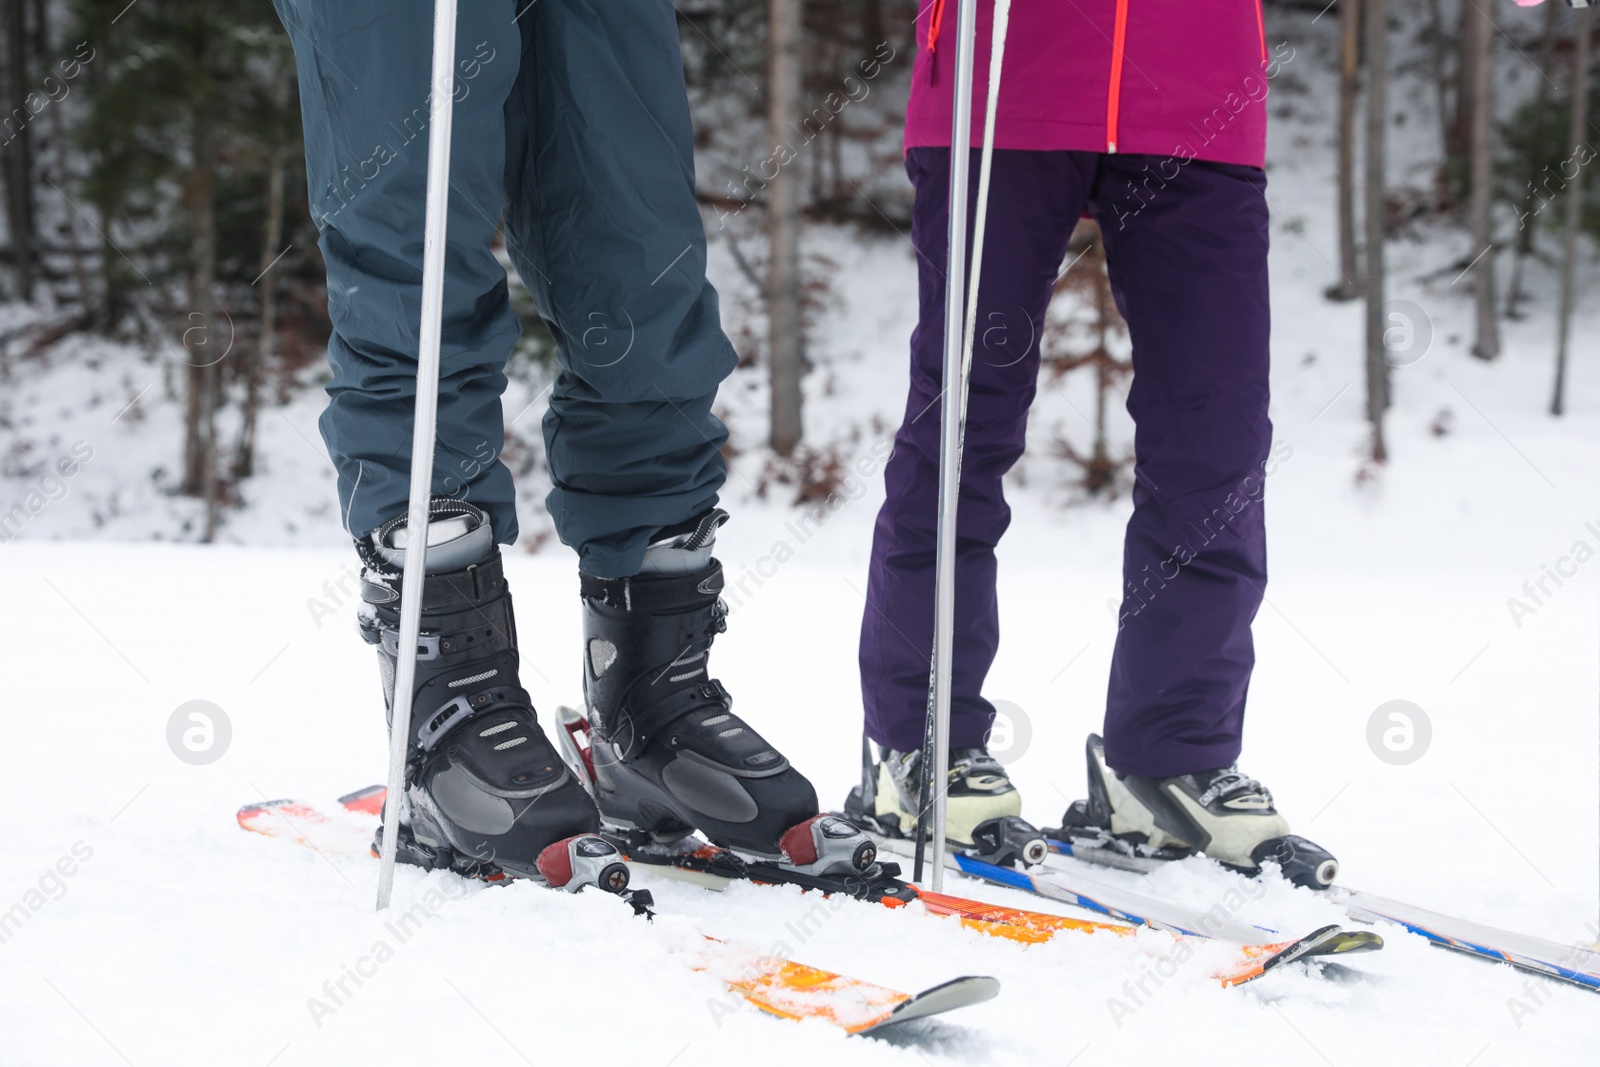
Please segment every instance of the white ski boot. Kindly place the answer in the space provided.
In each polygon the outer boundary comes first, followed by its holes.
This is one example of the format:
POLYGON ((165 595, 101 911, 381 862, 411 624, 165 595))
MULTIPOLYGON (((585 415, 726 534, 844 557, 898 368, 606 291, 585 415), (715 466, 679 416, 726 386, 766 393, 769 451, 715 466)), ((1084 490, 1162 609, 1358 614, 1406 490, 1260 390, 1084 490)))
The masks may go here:
POLYGON ((1064 814, 1060 836, 1078 843, 1162 859, 1177 859, 1197 851, 1238 870, 1256 875, 1265 861, 1277 862, 1288 879, 1313 888, 1327 887, 1337 874, 1337 861, 1317 844, 1290 834, 1288 822, 1275 808, 1271 792, 1233 767, 1162 778, 1117 774, 1105 761, 1103 740, 1091 734, 1086 745, 1089 799, 1072 802, 1064 814))

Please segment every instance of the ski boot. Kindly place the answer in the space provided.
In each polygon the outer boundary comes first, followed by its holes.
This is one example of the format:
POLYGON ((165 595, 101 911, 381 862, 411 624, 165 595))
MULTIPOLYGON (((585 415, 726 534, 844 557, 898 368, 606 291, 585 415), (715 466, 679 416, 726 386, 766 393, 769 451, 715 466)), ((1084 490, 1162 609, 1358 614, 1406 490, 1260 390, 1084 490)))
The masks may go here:
MULTIPOLYGON (((1049 849, 1040 832, 1020 818, 1020 796, 1003 767, 983 746, 952 749, 945 788, 946 808, 946 840, 950 846, 983 861, 1003 866, 1043 863, 1049 849)), ((890 838, 914 839, 922 785, 922 752, 901 752, 882 746, 881 761, 874 764, 871 741, 863 737, 862 783, 852 789, 845 803, 845 816, 890 838)))
POLYGON ((617 580, 580 575, 584 620, 584 677, 588 720, 584 768, 592 772, 595 798, 607 828, 619 832, 631 856, 642 850, 679 851, 696 847, 696 829, 716 845, 747 856, 820 874, 865 871, 876 855, 868 837, 842 819, 819 815, 816 795, 809 781, 733 711, 730 694, 709 672, 708 657, 713 639, 726 629, 722 565, 710 556, 717 529, 728 515, 715 508, 698 519, 663 531, 648 547, 640 575, 617 580))
MULTIPOLYGON (((529 696, 518 680, 519 659, 512 603, 489 522, 480 510, 455 500, 432 501, 409 746, 398 830, 397 860, 429 869, 441 868, 491 881, 519 875, 570 890, 589 883, 618 894, 627 887, 627 869, 616 849, 594 834, 600 823, 592 800, 564 764, 540 728, 529 696)), ((364 564, 359 627, 364 640, 378 648, 384 694, 391 720, 399 641, 402 571, 409 532, 404 515, 356 542, 364 564)))
POLYGON ((1108 848, 1130 855, 1166 861, 1200 853, 1252 876, 1260 873, 1263 862, 1276 862, 1287 879, 1313 889, 1327 888, 1337 876, 1338 861, 1318 845, 1289 833, 1288 823, 1275 809, 1270 791, 1233 767, 1163 778, 1120 775, 1106 764, 1102 738, 1091 734, 1086 745, 1089 799, 1074 801, 1065 812, 1059 837, 1091 847, 1108 848))

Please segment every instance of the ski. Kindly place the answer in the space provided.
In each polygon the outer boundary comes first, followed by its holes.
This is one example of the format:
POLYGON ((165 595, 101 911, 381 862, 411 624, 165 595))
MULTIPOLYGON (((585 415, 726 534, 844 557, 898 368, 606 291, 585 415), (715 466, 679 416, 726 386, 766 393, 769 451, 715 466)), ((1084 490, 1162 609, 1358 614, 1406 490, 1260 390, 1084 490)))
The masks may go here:
MULTIPOLYGON (((1427 939, 1431 944, 1493 963, 1504 963, 1527 973, 1558 980, 1595 992, 1600 992, 1600 946, 1568 945, 1483 925, 1336 884, 1320 891, 1345 908, 1348 915, 1357 922, 1393 924, 1427 939)), ((1147 873, 1185 856, 1161 857, 1122 843, 1086 845, 1083 841, 1049 838, 1052 859, 1048 862, 1053 880, 1079 876, 1056 857, 1071 857, 1080 861, 1136 873, 1147 873)), ((1094 890, 1107 902, 1141 898, 1098 884, 1094 890)))
MULTIPOLYGON (((537 874, 528 878, 551 888, 574 892, 590 886, 631 903, 636 914, 648 914, 652 901, 648 891, 629 889, 630 871, 623 856, 610 842, 595 834, 580 834, 549 845, 536 860, 537 874)), ((313 839, 312 830, 339 855, 379 854, 374 826, 360 826, 344 818, 332 818, 310 805, 295 800, 270 800, 243 806, 235 816, 241 828, 266 836, 285 839, 324 854, 330 850, 313 839)), ((448 862, 441 854, 417 842, 407 827, 402 826, 398 843, 403 854, 414 857, 410 862, 428 869, 449 869, 462 876, 490 883, 504 882, 514 876, 493 863, 476 861, 452 853, 448 862)), ((378 789, 380 812, 384 787, 378 789)))
POLYGON ((772 1015, 793 1020, 820 1018, 852 1034, 870 1034, 891 1026, 983 1002, 998 996, 999 982, 994 978, 969 976, 951 980, 913 994, 708 938, 712 951, 690 963, 694 970, 710 973, 751 1004, 772 1015))
MULTIPOLYGON (((1179 937, 1234 941, 1247 948, 1270 948, 1297 943, 1283 940, 1282 933, 1270 928, 1237 922, 1218 908, 1204 913, 1152 898, 1088 882, 1066 885, 1050 871, 1028 870, 992 863, 951 845, 945 855, 946 868, 990 884, 1016 889, 1122 921, 1121 929, 1144 927, 1162 930, 1179 937)), ((1334 925, 1307 936, 1316 939, 1314 951, 1300 953, 1301 957, 1343 955, 1382 949, 1382 936, 1370 931, 1350 931, 1334 925)), ((910 841, 874 832, 871 836, 886 852, 908 855, 914 845, 910 841)))
POLYGON ((1336 886, 1328 891, 1353 919, 1369 922, 1390 922, 1427 939, 1432 945, 1496 963, 1504 963, 1524 972, 1569 983, 1592 992, 1600 992, 1600 945, 1580 946, 1561 943, 1486 926, 1353 889, 1336 886))
MULTIPOLYGON (((932 913, 959 916, 963 925, 1002 937, 1028 942, 1047 941, 1063 929, 1089 933, 1104 932, 1119 936, 1134 936, 1140 928, 1136 925, 1107 923, 1042 913, 1035 913, 919 890, 918 897, 932 913), (1031 923, 1019 924, 1018 915, 1031 917, 1031 923)), ((1328 925, 1295 940, 1239 945, 1239 958, 1230 965, 1213 972, 1211 976, 1226 988, 1253 980, 1286 963, 1357 950, 1349 939, 1349 933, 1336 925, 1328 925)), ((1182 934, 1173 934, 1174 942, 1208 940, 1182 934)))
MULTIPOLYGON (((789 884, 825 893, 838 893, 892 907, 918 902, 931 914, 957 918, 965 926, 998 937, 1030 944, 1047 941, 1064 931, 1129 936, 1142 923, 1076 918, 1006 907, 928 891, 900 879, 898 864, 876 862, 876 852, 864 856, 871 861, 848 874, 816 874, 793 865, 748 858, 693 837, 680 844, 663 848, 640 834, 617 842, 631 862, 664 875, 717 889, 739 880, 762 884, 789 884)), ((1236 939, 1240 944, 1238 956, 1211 975, 1224 986, 1233 986, 1258 978, 1284 962, 1382 946, 1380 938, 1327 927, 1297 939, 1253 929, 1236 939)), ((980 835, 988 855, 1003 862, 1039 862, 1048 854, 1042 835, 1018 818, 986 824, 980 835)), ((592 787, 593 764, 589 753, 587 721, 579 711, 563 706, 556 712, 563 755, 579 780, 592 787)), ((345 798, 362 810, 382 811, 382 787, 372 787, 345 798)), ((828 822, 848 822, 840 816, 823 815, 814 820, 816 837, 826 836, 828 822)), ((881 848, 886 839, 866 831, 866 836, 881 848)), ((1191 931, 1170 929, 1177 939, 1188 936, 1191 931)))
MULTIPOLYGON (((875 870, 841 880, 809 875, 777 864, 754 861, 695 838, 692 846, 669 851, 621 847, 628 861, 642 869, 718 891, 738 880, 761 884, 790 884, 825 893, 838 893, 895 908, 919 902, 929 914, 954 918, 966 927, 996 937, 1032 945, 1049 941, 1061 932, 1104 933, 1114 936, 1134 936, 1141 924, 1072 917, 1025 910, 925 890, 899 880, 897 864, 874 864, 875 870)), ((1277 935, 1265 940, 1257 929, 1238 946, 1237 956, 1218 967, 1210 976, 1224 987, 1237 986, 1259 978, 1285 963, 1356 950, 1382 943, 1374 934, 1355 935, 1333 925, 1290 940, 1277 935)), ((377 817, 382 811, 386 787, 376 784, 339 799, 346 811, 377 817)), ((1171 929, 1175 943, 1205 937, 1171 929)))
MULTIPOLYGON (((961 976, 912 994, 707 936, 705 944, 688 959, 690 968, 716 977, 745 1002, 769 1014, 791 1020, 820 1019, 850 1034, 873 1034, 893 1026, 987 1001, 998 995, 1000 983, 987 976, 961 976)), ((371 825, 328 815, 310 804, 291 800, 269 800, 240 807, 235 819, 248 831, 291 842, 324 855, 375 857, 371 825)), ((385 786, 374 786, 340 798, 341 806, 350 813, 381 816, 385 786)), ((650 902, 648 891, 633 890, 631 898, 616 890, 644 914, 650 902)), ((508 881, 506 874, 488 866, 474 877, 490 882, 508 881)), ((581 835, 568 850, 576 853, 596 835, 581 835)), ((541 855, 540 871, 548 869, 541 855)))

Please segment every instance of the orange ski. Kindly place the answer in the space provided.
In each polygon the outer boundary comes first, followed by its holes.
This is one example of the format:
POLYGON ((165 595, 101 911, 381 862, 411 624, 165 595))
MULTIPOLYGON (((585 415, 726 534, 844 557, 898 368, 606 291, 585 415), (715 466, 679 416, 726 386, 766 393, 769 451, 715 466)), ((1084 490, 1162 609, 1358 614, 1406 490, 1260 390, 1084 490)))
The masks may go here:
POLYGON ((999 992, 999 981, 986 977, 961 977, 912 995, 859 979, 706 938, 716 949, 695 960, 693 968, 714 975, 749 1003, 771 1014, 788 1019, 821 1019, 852 1034, 869 1033, 877 1029, 991 999, 999 992))
MULTIPOLYGON (((1030 944, 1048 941, 1062 931, 1130 936, 1140 929, 1136 926, 1029 911, 931 892, 918 888, 917 896, 928 910, 935 914, 957 917, 963 925, 991 935, 1030 944)), ((1302 938, 1272 943, 1261 943, 1238 946, 1238 959, 1231 965, 1214 972, 1212 977, 1225 987, 1236 986, 1257 978, 1281 964, 1326 951, 1330 937, 1343 933, 1337 925, 1322 928, 1302 938)), ((1174 942, 1208 940, 1174 934, 1174 942)))
MULTIPOLYGON (((999 981, 991 977, 963 976, 912 994, 708 937, 706 949, 696 954, 690 965, 723 981, 741 1000, 783 1019, 821 1019, 851 1034, 862 1034, 992 999, 999 991, 999 981)), ((245 805, 235 816, 243 829, 289 841, 324 855, 369 856, 372 827, 352 819, 332 817, 305 803, 289 800, 272 800, 245 805)), ((350 812, 369 815, 381 814, 384 790, 380 785, 340 799, 350 812)))
POLYGON ((265 836, 285 839, 318 852, 330 851, 341 854, 354 850, 364 851, 371 835, 369 831, 346 820, 335 820, 310 805, 291 800, 269 800, 247 805, 239 809, 236 818, 242 828, 265 836))

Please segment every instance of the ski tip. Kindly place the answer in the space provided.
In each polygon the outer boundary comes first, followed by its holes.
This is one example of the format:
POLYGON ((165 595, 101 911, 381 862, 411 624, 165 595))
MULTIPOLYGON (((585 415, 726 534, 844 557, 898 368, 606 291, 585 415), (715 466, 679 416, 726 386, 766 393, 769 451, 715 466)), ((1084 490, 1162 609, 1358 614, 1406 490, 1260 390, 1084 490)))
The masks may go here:
POLYGON ((1382 935, 1374 931, 1360 931, 1340 930, 1338 934, 1328 940, 1316 955, 1342 955, 1381 950, 1385 944, 1382 935))
POLYGON ((884 1017, 864 1026, 850 1029, 852 1033, 867 1035, 907 1022, 982 1003, 997 997, 1001 987, 998 979, 987 976, 964 976, 933 986, 901 1002, 884 1017))
POLYGON ((383 784, 375 784, 340 797, 338 803, 347 810, 360 813, 381 816, 387 790, 383 784))
POLYGON ((1349 931, 1336 924, 1329 924, 1291 943, 1269 958, 1261 961, 1262 973, 1291 962, 1328 957, 1381 949, 1384 945, 1381 936, 1368 931, 1349 931))
POLYGON ((1288 963, 1379 948, 1382 944, 1380 937, 1374 945, 1364 933, 1353 933, 1331 923, 1293 941, 1241 946, 1241 960, 1232 969, 1219 972, 1213 976, 1226 988, 1252 981, 1288 963))
POLYGON ((263 815, 278 812, 290 817, 319 818, 319 814, 310 806, 292 799, 284 798, 250 803, 239 808, 236 814, 236 819, 241 826, 247 829, 253 829, 252 823, 263 815))

